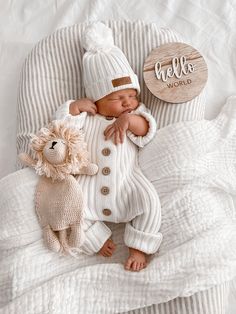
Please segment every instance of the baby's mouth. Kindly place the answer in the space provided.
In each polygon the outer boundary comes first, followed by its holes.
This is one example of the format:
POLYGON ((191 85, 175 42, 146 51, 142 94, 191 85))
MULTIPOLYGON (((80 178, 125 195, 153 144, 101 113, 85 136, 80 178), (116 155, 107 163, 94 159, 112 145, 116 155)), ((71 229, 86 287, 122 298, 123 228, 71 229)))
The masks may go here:
POLYGON ((129 113, 133 110, 129 109, 127 109, 122 112, 124 113, 129 113))

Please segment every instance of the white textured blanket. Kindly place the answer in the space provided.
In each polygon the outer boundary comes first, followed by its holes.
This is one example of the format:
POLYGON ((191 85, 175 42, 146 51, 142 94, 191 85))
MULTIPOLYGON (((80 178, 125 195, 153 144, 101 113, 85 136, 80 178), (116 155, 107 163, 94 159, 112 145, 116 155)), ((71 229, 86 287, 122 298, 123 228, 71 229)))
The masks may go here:
POLYGON ((123 241, 123 225, 112 225, 114 232, 114 240, 117 244, 117 250, 112 258, 81 255, 78 259, 60 256, 48 251, 43 245, 40 228, 34 210, 33 196, 37 178, 32 170, 26 169, 13 173, 0 181, 0 214, 3 218, 0 223, 0 313, 79 313, 83 314, 116 313, 156 303, 161 303, 179 296, 186 296, 231 279, 236 275, 236 229, 235 208, 231 195, 236 193, 236 98, 230 98, 217 118, 212 121, 201 121, 177 123, 159 130, 155 138, 140 154, 140 165, 147 176, 154 184, 160 196, 162 207, 162 231, 164 239, 158 256, 153 256, 147 269, 138 273, 128 272, 123 269, 123 263, 127 254, 123 241))

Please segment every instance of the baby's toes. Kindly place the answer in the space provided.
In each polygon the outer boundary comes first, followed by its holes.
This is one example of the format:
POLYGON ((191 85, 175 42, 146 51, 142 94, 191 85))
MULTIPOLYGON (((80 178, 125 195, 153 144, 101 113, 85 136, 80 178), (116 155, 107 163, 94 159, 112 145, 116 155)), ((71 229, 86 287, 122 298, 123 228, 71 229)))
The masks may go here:
POLYGON ((109 253, 105 252, 104 253, 103 251, 102 256, 106 257, 110 257, 109 253))
POLYGON ((136 261, 134 261, 132 265, 132 270, 134 271, 138 271, 139 269, 139 264, 141 264, 136 261))
POLYGON ((145 268, 146 267, 146 263, 142 262, 134 262, 133 265, 133 270, 135 271, 139 271, 145 268))
POLYGON ((109 239, 107 243, 109 248, 115 248, 116 246, 112 239, 109 239))
POLYGON ((107 257, 108 257, 112 256, 113 252, 110 248, 107 248, 105 251, 107 257))
POLYGON ((110 255, 109 251, 106 249, 104 249, 100 251, 99 254, 105 257, 109 257, 110 255))
POLYGON ((146 268, 147 264, 146 266, 146 262, 142 262, 144 263, 140 263, 140 267, 139 270, 141 270, 145 268, 146 268))
POLYGON ((115 246, 109 243, 107 247, 108 248, 113 251, 115 248, 115 246))
POLYGON ((106 257, 106 252, 104 251, 100 251, 98 254, 103 256, 106 257))
POLYGON ((111 249, 112 255, 116 249, 116 248, 115 244, 113 247, 109 247, 110 251, 111 249))
POLYGON ((125 265, 125 269, 128 270, 130 270, 133 262, 134 262, 134 259, 131 257, 129 257, 125 265))

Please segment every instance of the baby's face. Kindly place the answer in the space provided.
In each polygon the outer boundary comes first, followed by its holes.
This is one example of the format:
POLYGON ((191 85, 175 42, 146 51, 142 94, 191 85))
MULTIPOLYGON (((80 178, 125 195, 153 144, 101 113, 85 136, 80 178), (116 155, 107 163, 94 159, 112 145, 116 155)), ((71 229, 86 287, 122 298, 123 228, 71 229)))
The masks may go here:
POLYGON ((97 112, 102 115, 107 116, 118 117, 123 113, 130 112, 138 107, 137 91, 134 89, 125 89, 123 90, 117 91, 110 94, 104 97, 96 102, 97 108, 97 112))

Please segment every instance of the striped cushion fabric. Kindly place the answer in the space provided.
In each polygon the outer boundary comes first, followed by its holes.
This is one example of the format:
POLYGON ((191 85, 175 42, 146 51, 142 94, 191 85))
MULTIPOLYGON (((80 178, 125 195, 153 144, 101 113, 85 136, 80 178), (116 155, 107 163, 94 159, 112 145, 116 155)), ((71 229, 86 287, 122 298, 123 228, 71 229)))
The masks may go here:
MULTIPOLYGON (((60 29, 37 44, 28 56, 23 66, 19 87, 18 100, 18 120, 17 143, 17 152, 29 152, 29 141, 30 133, 35 133, 43 126, 49 122, 52 115, 60 104, 69 99, 77 99, 85 96, 82 81, 82 58, 84 51, 80 42, 81 35, 86 25, 85 23, 60 29)), ((201 119, 204 117, 205 104, 203 93, 190 102, 179 104, 171 104, 158 99, 152 95, 144 84, 142 72, 144 61, 153 48, 169 42, 182 42, 181 38, 172 31, 168 29, 158 29, 154 23, 148 24, 141 21, 134 22, 122 21, 109 21, 104 23, 112 28, 116 45, 122 49, 127 57, 133 69, 138 75, 140 79, 141 91, 141 101, 147 105, 151 110, 156 119, 159 128, 178 121, 201 119)), ((22 168, 19 163, 16 168, 22 168)))

